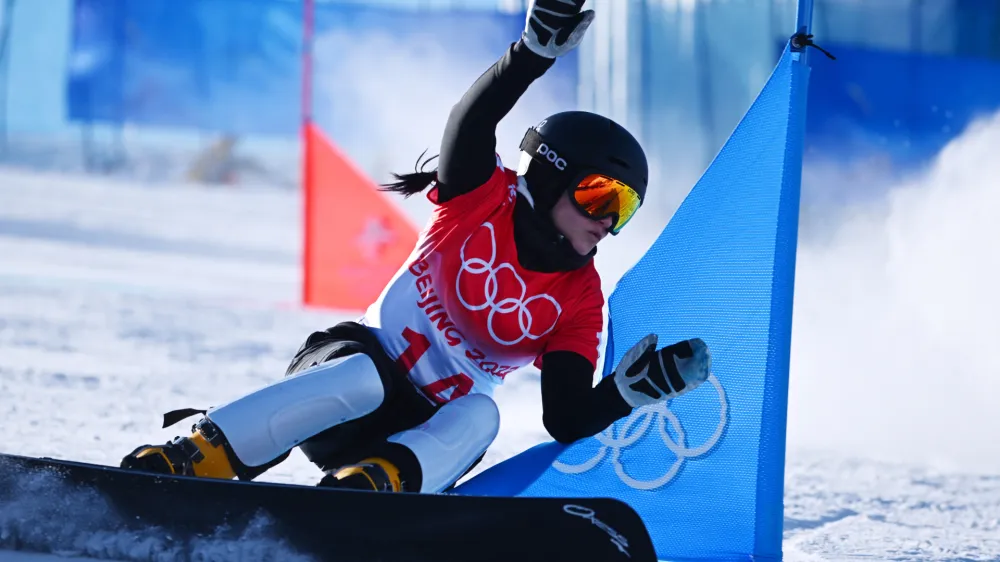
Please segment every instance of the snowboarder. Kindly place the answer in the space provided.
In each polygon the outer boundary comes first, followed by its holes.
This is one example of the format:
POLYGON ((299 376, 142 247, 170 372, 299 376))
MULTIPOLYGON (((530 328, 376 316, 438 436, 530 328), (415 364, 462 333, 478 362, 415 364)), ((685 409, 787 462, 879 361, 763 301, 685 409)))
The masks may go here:
POLYGON ((593 113, 570 110, 547 117, 524 134, 518 171, 505 168, 496 153, 495 128, 533 81, 579 44, 594 18, 593 10, 582 10, 583 0, 533 0, 522 35, 452 108, 441 143, 437 170, 398 175, 383 188, 407 196, 425 191, 435 208, 411 255, 361 318, 310 335, 294 357, 283 379, 205 413, 190 434, 162 445, 141 445, 121 461, 123 468, 249 481, 283 460, 295 446, 326 473, 319 485, 383 491, 439 492, 449 488, 478 462, 499 431, 500 415, 491 393, 509 373, 532 362, 540 368, 544 426, 554 439, 565 444, 597 434, 636 408, 686 394, 708 378, 711 360, 707 345, 698 337, 657 349, 657 336, 649 335, 629 350, 612 374, 593 385, 605 302, 593 260, 597 244, 609 233, 617 235, 641 207, 647 187, 647 160, 635 137, 614 121, 593 113))

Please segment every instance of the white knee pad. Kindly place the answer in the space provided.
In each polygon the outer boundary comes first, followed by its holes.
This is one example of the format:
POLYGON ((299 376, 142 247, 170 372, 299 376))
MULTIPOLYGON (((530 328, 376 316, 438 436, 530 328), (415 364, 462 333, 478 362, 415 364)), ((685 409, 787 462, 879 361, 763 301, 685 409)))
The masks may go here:
POLYGON ((355 419, 372 412, 381 405, 385 397, 385 389, 375 365, 367 355, 361 353, 334 359, 280 380, 232 402, 209 411, 206 415, 224 434, 237 458, 248 466, 261 466, 273 460, 305 440, 333 426, 355 419))
POLYGON ((482 394, 474 394, 461 397, 444 405, 425 423, 417 427, 391 436, 388 441, 404 445, 415 454, 420 464, 422 475, 421 493, 435 493, 442 491, 459 479, 466 470, 482 455, 497 436, 500 424, 500 415, 497 405, 490 397, 482 394))

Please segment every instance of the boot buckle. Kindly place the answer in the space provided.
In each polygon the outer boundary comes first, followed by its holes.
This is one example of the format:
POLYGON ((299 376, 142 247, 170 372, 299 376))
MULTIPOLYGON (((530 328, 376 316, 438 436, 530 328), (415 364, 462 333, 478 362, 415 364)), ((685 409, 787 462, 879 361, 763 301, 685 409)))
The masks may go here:
POLYGON ((222 444, 224 439, 222 434, 214 423, 206 417, 204 417, 193 426, 193 430, 202 434, 207 442, 213 446, 218 446, 222 444))
POLYGON ((195 463, 201 462, 205 458, 203 454, 196 444, 186 437, 175 437, 171 444, 176 446, 183 455, 195 463))

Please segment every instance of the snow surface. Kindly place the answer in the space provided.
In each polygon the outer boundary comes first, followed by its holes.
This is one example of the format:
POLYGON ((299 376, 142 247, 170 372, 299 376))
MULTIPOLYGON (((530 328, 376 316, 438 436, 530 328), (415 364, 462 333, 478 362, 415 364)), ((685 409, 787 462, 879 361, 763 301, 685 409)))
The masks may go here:
MULTIPOLYGON (((994 353, 1000 304, 995 288, 1000 268, 996 147, 1000 144, 1000 118, 979 124, 948 148, 928 171, 803 225, 799 256, 790 399, 784 549, 786 560, 894 559, 899 560, 1000 560, 1000 356, 994 353)), ((113 464, 138 444, 168 440, 188 426, 159 429, 162 412, 181 407, 206 407, 226 401, 280 377, 304 336, 358 313, 305 310, 299 306, 300 199, 289 190, 128 183, 118 180, 6 170, 0 176, 0 451, 113 464)), ((169 561, 180 556, 163 536, 102 532, 100 498, 80 497, 35 481, 22 500, 0 512, 0 547, 50 540, 48 548, 68 557, 169 561), (97 515, 74 529, 47 529, 46 510, 88 503, 97 515)), ((547 438, 541 425, 537 372, 526 370, 511 376, 496 396, 504 418, 499 438, 476 473, 547 438)), ((297 559, 260 529, 250 529, 241 542, 221 537, 188 547, 191 560, 297 559)), ((632 230, 639 245, 628 250, 619 236, 597 260, 609 289, 667 218, 647 218, 632 230)), ((320 475, 299 452, 260 478, 265 481, 313 483, 320 475)), ((0 560, 49 561, 49 557, 0 550, 0 560)))

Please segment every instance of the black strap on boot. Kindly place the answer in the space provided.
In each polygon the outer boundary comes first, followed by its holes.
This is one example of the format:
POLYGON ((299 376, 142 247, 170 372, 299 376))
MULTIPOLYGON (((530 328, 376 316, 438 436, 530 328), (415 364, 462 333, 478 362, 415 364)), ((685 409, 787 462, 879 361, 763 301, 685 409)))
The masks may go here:
MULTIPOLYGON (((277 458, 260 466, 251 467, 244 464, 238 457, 220 431, 208 418, 204 417, 192 426, 192 431, 199 431, 211 445, 223 447, 233 470, 239 480, 248 481, 252 480, 269 469, 288 458, 290 451, 284 453, 277 458)), ((191 408, 184 408, 164 413, 163 428, 168 427, 196 414, 206 415, 208 410, 191 408)))
POLYGON ((206 415, 207 410, 190 408, 181 409, 175 410, 163 414, 163 423, 162 427, 166 428, 196 414, 206 415))

